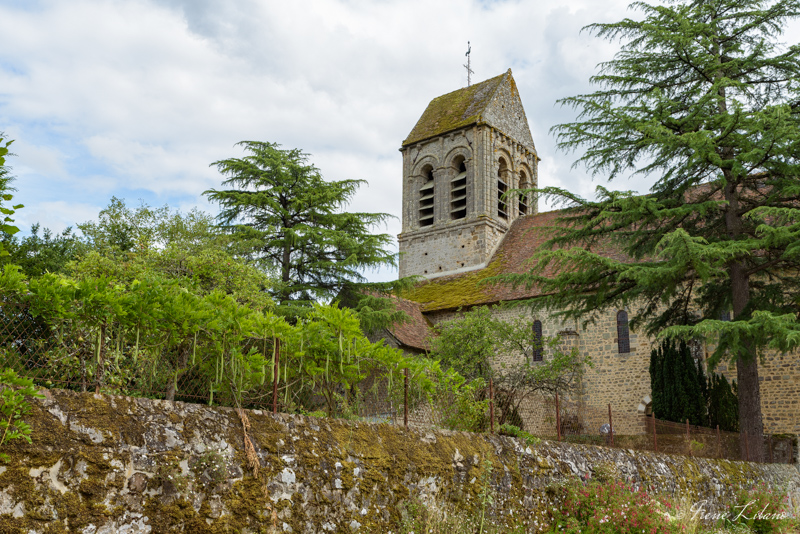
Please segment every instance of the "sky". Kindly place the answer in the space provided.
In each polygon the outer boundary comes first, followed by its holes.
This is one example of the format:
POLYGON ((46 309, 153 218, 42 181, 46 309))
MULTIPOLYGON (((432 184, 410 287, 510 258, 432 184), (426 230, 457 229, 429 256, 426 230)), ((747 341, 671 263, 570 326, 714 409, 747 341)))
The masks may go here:
MULTIPOLYGON (((589 83, 598 63, 612 58, 619 46, 580 30, 592 22, 614 22, 637 13, 627 10, 628 0, 307 0, 0 0, 0 130, 15 141, 8 161, 16 178, 15 201, 26 205, 16 213, 16 224, 26 232, 34 222, 57 231, 94 218, 114 195, 129 203, 218 212, 201 193, 219 186, 222 178, 210 163, 244 154, 235 144, 241 140, 268 141, 305 151, 327 180, 365 179, 348 210, 391 213, 398 218, 375 231, 396 235, 400 231, 402 160, 399 148, 431 99, 467 85, 465 55, 470 41, 473 84, 512 69, 540 158, 539 186, 561 186, 590 197, 597 185, 609 185, 600 177, 592 178, 583 167, 571 168, 577 154, 557 151, 550 127, 574 120, 575 111, 556 105, 557 99, 593 90, 589 83)), ((613 183, 613 188, 647 191, 648 180, 635 178, 613 183)), ((791 43, 800 40, 800 25, 792 24, 783 38, 791 43)), ((391 280, 397 273, 387 269, 367 275, 374 280, 391 280)))

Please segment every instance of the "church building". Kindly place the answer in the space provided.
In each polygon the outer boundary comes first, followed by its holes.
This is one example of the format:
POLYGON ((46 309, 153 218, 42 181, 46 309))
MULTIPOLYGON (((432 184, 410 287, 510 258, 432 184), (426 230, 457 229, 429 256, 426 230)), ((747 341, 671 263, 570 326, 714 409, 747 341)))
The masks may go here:
MULTIPOLYGON (((389 344, 413 353, 425 352, 432 326, 474 306, 491 305, 538 296, 536 288, 478 284, 484 278, 503 273, 525 273, 531 268, 527 261, 550 236, 547 230, 557 224, 558 211, 539 213, 536 196, 505 196, 507 190, 539 187, 538 156, 513 75, 510 70, 501 75, 435 98, 430 103, 400 148, 403 160, 402 233, 398 236, 400 253, 399 277, 418 275, 424 280, 398 304, 413 319, 382 334, 389 344)), ((501 317, 525 316, 532 323, 532 336, 560 336, 567 347, 577 347, 581 354, 590 356, 594 366, 585 370, 580 402, 601 411, 610 404, 621 415, 619 433, 638 433, 642 427, 632 422, 627 429, 624 421, 635 421, 650 410, 649 358, 654 341, 628 329, 628 309, 610 310, 584 330, 576 321, 565 322, 538 311, 534 316, 527 307, 493 309, 501 317)), ((760 369, 765 432, 800 434, 800 358, 797 354, 775 355, 763 362, 760 369)), ((611 256, 622 255, 611 249, 597 252, 611 256)), ((529 420, 527 427, 533 432, 538 423, 529 420)), ((731 377, 731 370, 722 365, 720 369, 731 377)))

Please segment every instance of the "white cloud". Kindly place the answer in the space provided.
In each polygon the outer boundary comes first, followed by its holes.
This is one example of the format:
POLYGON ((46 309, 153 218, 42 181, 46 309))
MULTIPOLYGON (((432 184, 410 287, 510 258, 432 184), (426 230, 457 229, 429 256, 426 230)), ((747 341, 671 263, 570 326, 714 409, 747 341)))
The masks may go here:
MULTIPOLYGON (((156 205, 209 206, 200 193, 221 181, 209 162, 242 154, 233 144, 242 139, 272 141, 307 151, 328 179, 363 178, 370 182, 354 199, 353 209, 400 214, 401 158, 397 149, 431 99, 465 85, 465 43, 471 40, 474 80, 483 80, 512 67, 542 160, 541 185, 559 185, 590 196, 596 185, 581 168, 569 170, 574 155, 557 152, 549 127, 573 119, 573 111, 553 105, 558 98, 587 91, 597 63, 611 58, 617 46, 579 31, 586 24, 632 16, 623 0, 564 0, 548 3, 531 0, 488 2, 457 0, 304 0, 278 2, 190 0, 44 0, 24 8, 0 4, 0 128, 16 136, 19 157, 12 159, 28 218, 62 202, 93 210, 106 205, 111 194, 156 205)), ((56 228, 76 222, 70 210, 56 209, 47 215, 56 228)), ((796 43, 800 24, 793 23, 786 39, 796 43)), ((644 180, 614 184, 621 188, 648 186, 644 180)), ((399 223, 388 231, 399 232, 399 223)))

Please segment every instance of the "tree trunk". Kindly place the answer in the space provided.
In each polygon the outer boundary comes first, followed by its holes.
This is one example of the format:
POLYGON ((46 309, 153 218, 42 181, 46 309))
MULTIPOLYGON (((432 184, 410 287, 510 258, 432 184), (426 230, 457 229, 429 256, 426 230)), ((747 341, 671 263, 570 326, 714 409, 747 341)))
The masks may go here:
POLYGON ((177 388, 177 381, 184 373, 182 370, 186 368, 188 361, 189 349, 182 346, 179 349, 179 356, 174 376, 168 387, 164 398, 169 401, 174 401, 177 388))
MULTIPOLYGON (((758 368, 758 358, 752 348, 752 344, 745 340, 743 349, 735 357, 737 368, 739 414, 740 426, 740 446, 743 459, 747 450, 750 461, 760 462, 764 460, 763 439, 763 423, 761 409, 760 388, 758 368), (749 443, 745 443, 745 439, 749 439, 749 443)), ((749 280, 743 262, 733 262, 729 268, 731 282, 732 300, 734 320, 738 320, 749 299, 749 280)))

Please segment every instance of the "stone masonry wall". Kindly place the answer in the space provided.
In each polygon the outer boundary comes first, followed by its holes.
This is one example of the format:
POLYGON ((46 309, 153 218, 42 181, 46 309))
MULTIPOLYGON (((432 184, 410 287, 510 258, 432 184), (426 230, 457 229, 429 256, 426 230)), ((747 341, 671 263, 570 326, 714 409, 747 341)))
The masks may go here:
MULTIPOLYGON (((595 433, 600 425, 607 421, 607 405, 611 404, 615 417, 615 429, 621 434, 638 434, 644 432, 639 413, 639 405, 646 404, 651 393, 649 370, 650 352, 658 343, 644 335, 630 331, 630 353, 618 353, 616 310, 605 313, 585 329, 575 322, 566 323, 552 318, 547 312, 538 312, 535 316, 525 307, 495 308, 493 312, 497 318, 509 320, 521 316, 530 321, 541 319, 545 338, 565 333, 564 340, 578 346, 581 355, 591 357, 592 366, 586 369, 583 377, 582 402, 587 407, 583 418, 586 431, 595 433)), ((787 434, 800 435, 800 352, 785 354, 769 352, 760 363, 759 369, 765 432, 775 434, 787 434)), ((736 365, 722 361, 715 370, 731 380, 736 380, 736 365)), ((443 311, 428 314, 428 318, 435 324, 457 317, 459 312, 443 311)), ((528 428, 533 431, 544 430, 549 436, 551 424, 537 420, 535 416, 531 416, 528 428)), ((514 363, 522 356, 516 355, 501 355, 497 363, 514 363)), ((533 413, 533 407, 545 406, 541 401, 532 401, 529 412, 533 413)))
MULTIPOLYGON (((433 276, 485 264, 490 258, 509 226, 519 215, 519 200, 511 197, 507 203, 508 218, 504 220, 498 216, 497 179, 500 157, 505 160, 508 170, 505 177, 509 189, 519 187, 521 173, 525 174, 529 187, 538 185, 538 156, 524 145, 490 126, 483 125, 465 128, 403 148, 403 193, 402 232, 398 237, 401 255, 399 269, 401 277, 413 275, 433 276), (458 173, 457 158, 464 158, 467 170, 467 209, 465 218, 452 221, 450 211, 450 193, 451 181, 458 173), (431 226, 419 227, 419 192, 426 179, 423 170, 432 167, 434 180, 434 222, 431 226)), ((529 198, 530 213, 537 213, 536 198, 529 198)), ((518 110, 524 120, 524 111, 518 110)))
POLYGON ((477 511, 483 479, 495 498, 486 513, 502 523, 506 517, 524 517, 534 533, 547 507, 553 506, 546 488, 568 477, 586 477, 599 468, 638 485, 651 486, 657 491, 703 503, 707 512, 723 510, 736 490, 760 482, 789 491, 793 505, 800 502, 800 474, 793 466, 749 464, 545 442, 532 446, 508 437, 430 430, 404 430, 400 427, 244 411, 197 405, 50 390, 44 400, 36 401, 28 419, 33 428, 33 444, 14 442, 3 449, 12 459, 0 469, 0 532, 48 533, 77 532, 85 534, 189 532, 198 533, 247 532, 384 532, 398 528, 405 506, 415 498, 477 511))
MULTIPOLYGON (((759 375, 762 411, 765 431, 771 433, 800 435, 800 353, 796 352, 783 354, 771 350, 759 363, 759 375)), ((723 362, 718 365, 717 371, 726 376, 729 380, 736 380, 737 373, 735 363, 723 362)))

